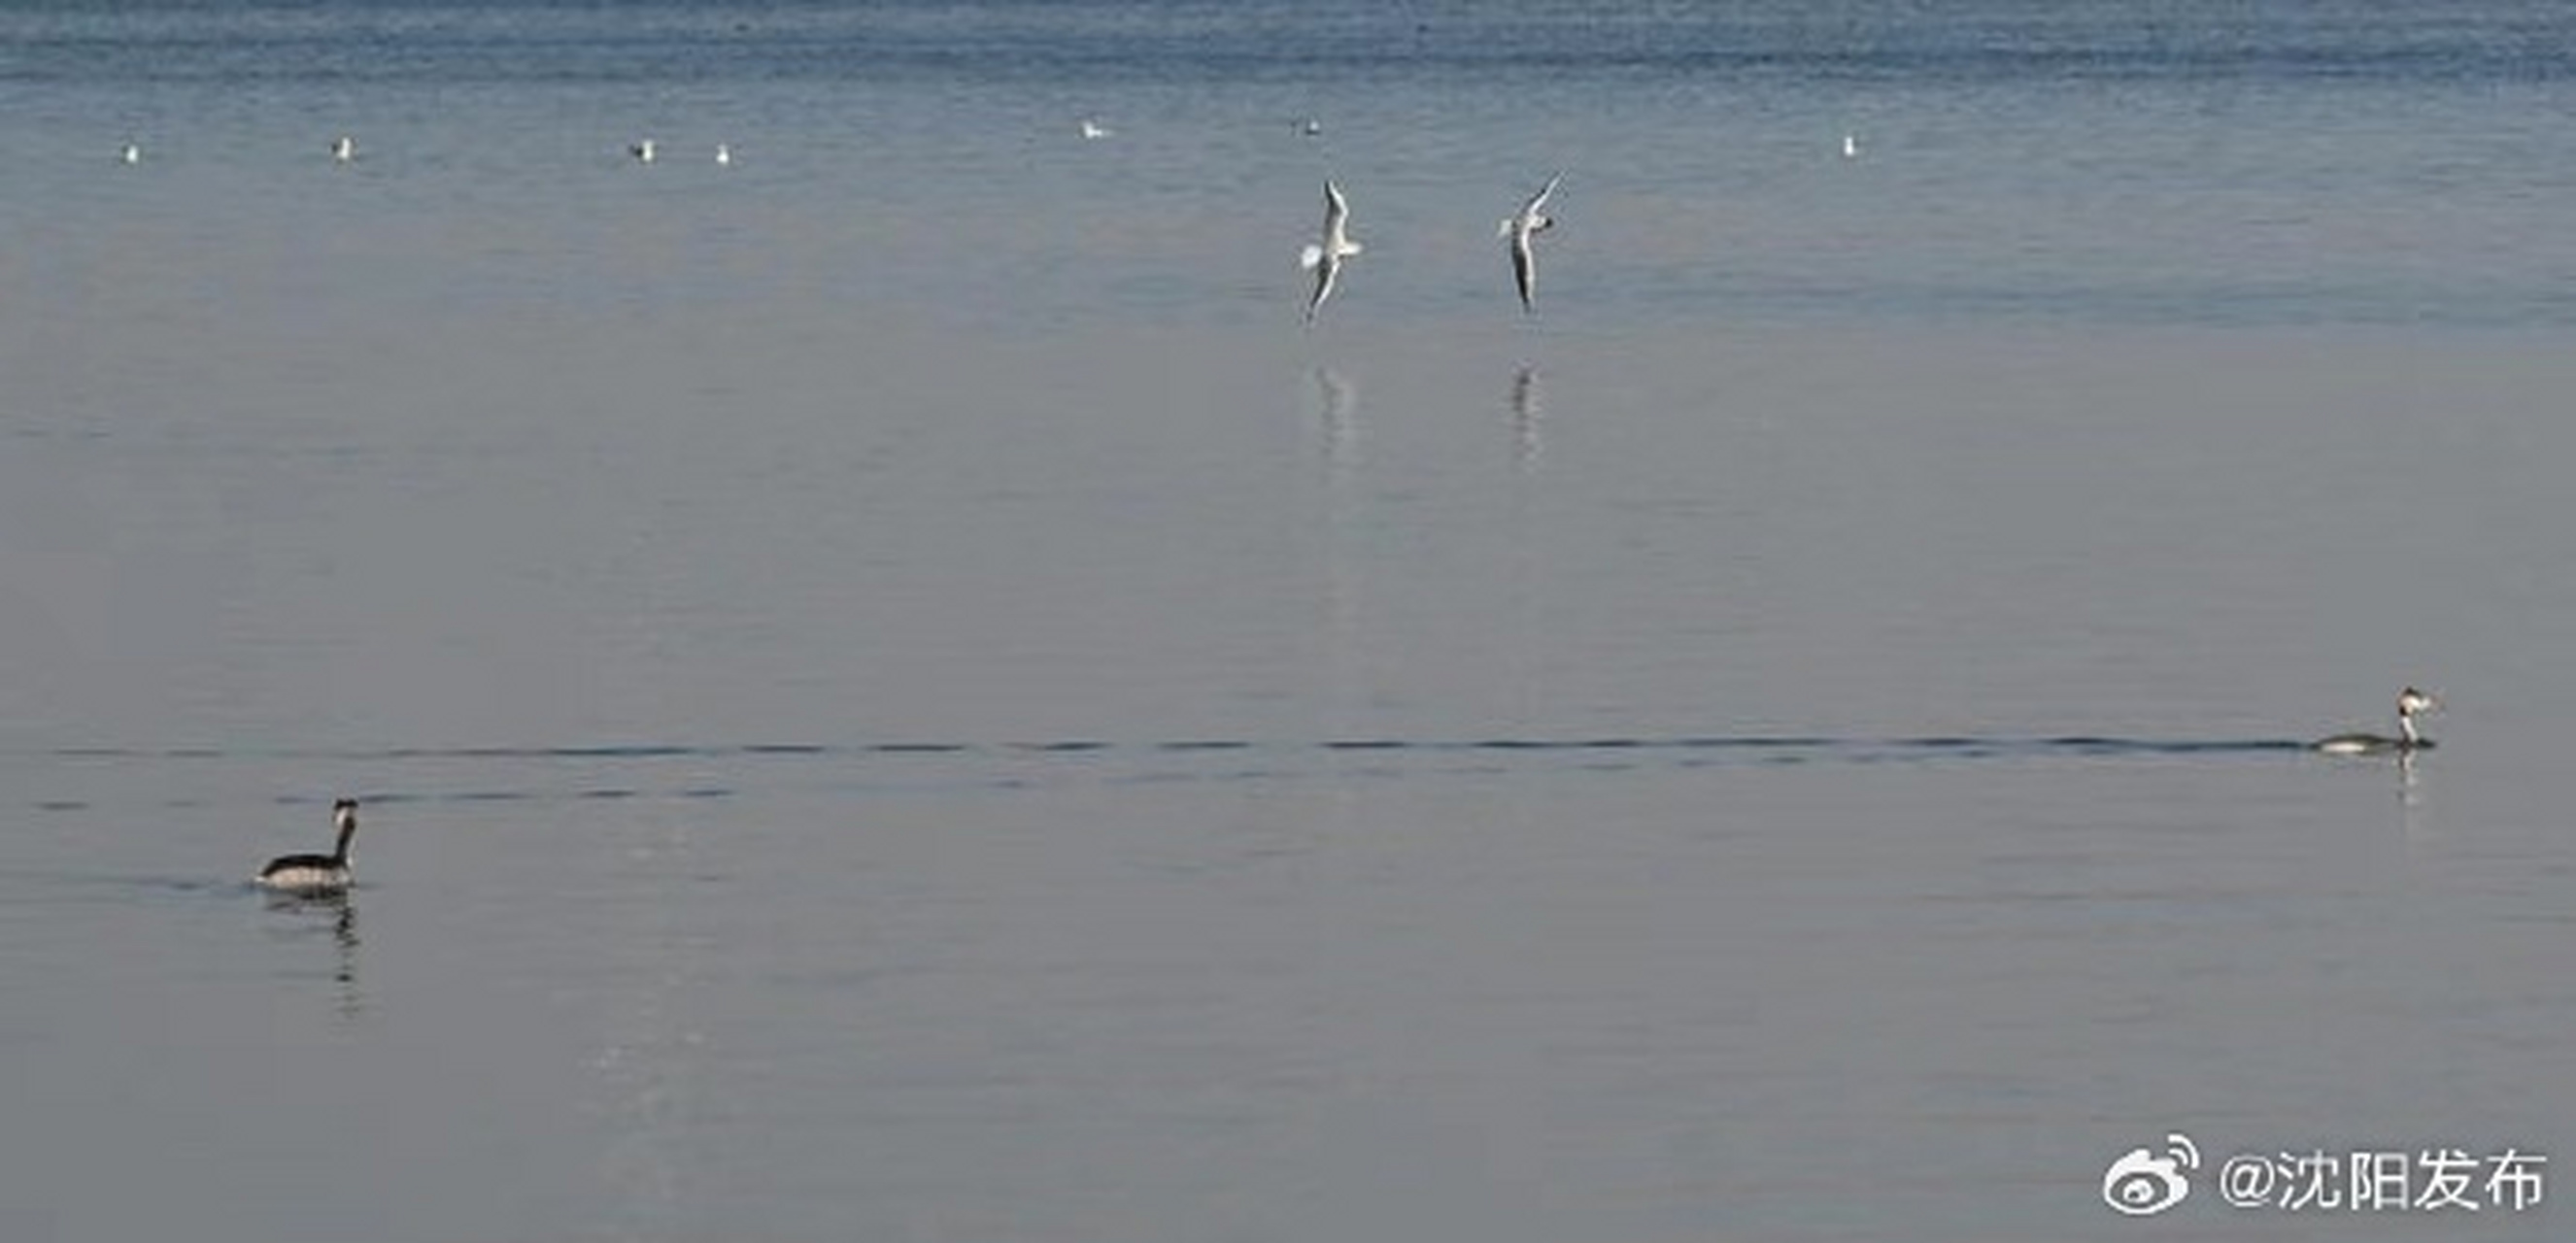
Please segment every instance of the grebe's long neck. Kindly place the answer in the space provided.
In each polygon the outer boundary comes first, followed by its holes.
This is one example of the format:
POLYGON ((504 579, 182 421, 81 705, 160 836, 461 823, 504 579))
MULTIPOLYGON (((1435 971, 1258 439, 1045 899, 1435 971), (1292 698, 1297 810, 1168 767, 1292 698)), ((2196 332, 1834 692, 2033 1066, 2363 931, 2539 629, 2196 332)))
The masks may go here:
POLYGON ((345 869, 351 859, 354 835, 357 828, 357 819, 353 809, 343 809, 337 817, 338 825, 337 840, 332 858, 335 865, 345 869))
POLYGON ((2415 719, 2415 715, 2412 711, 2401 708, 2398 718, 2400 731, 2405 745, 2411 748, 2419 745, 2421 741, 2415 719))

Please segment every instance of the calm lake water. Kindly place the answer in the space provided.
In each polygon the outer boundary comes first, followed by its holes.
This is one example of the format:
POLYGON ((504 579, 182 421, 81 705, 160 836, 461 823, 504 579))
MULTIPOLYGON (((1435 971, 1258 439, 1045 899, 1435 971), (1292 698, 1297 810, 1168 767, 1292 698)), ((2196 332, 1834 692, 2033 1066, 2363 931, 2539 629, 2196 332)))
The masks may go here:
POLYGON ((2576 225, 2576 16, 2541 5, 1758 4, 1244 5, 335 3, 0 9, 0 924, 0 1236, 13 1240, 1683 1240, 2564 1239, 2563 1205, 2509 1206, 2493 1158, 2575 1153, 2576 839, 2555 774, 2576 724, 2576 225), (2400 1153, 2406 1199, 2451 1148, 2480 1163, 2472 1212, 2371 1203, 2227 1205, 2217 1171, 2231 1155, 2400 1153), (324 847, 337 796, 364 799, 360 888, 342 905, 272 906, 242 881, 267 856, 324 847), (2440 749, 2406 766, 2310 755, 2304 739, 2388 720, 2402 684, 2441 691, 2440 749), (2204 1156, 2183 1202, 2147 1221, 2105 1205, 2106 1167, 2179 1132, 2204 1156), (1329 174, 1348 190, 1362 253, 1309 330, 1299 270, 1329 174), (1494 223, 1560 169, 1534 316, 1520 312, 1494 223))

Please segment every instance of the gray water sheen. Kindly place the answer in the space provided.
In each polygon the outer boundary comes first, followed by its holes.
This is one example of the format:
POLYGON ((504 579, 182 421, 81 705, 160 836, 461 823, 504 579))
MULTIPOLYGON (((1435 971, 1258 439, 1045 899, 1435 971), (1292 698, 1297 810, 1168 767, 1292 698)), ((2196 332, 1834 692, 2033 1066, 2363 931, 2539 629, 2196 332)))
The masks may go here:
POLYGON ((2563 1239, 2565 1211, 2228 1208, 2213 1179, 2232 1153, 2570 1149, 2576 858, 2557 752, 2576 732, 2576 224, 2576 16, 2541 5, 1705 5, 587 4, 331 0, 314 4, 9 5, 0 17, 0 1065, 0 1239, 1465 1241, 2563 1239), (358 889, 345 904, 272 906, 243 883, 264 858, 325 847, 337 796, 363 799, 358 889), (2106 1166, 2177 1131, 2207 1153, 2188 1200, 2150 1221, 2105 1206, 2106 1166), (2440 690, 2439 748, 2408 765, 2316 757, 2302 740, 2387 720, 2405 683, 2440 690), (1310 330, 1296 264, 1333 176, 1365 250, 1310 330), (1561 169, 1534 317, 1521 314, 1494 223, 1561 169))

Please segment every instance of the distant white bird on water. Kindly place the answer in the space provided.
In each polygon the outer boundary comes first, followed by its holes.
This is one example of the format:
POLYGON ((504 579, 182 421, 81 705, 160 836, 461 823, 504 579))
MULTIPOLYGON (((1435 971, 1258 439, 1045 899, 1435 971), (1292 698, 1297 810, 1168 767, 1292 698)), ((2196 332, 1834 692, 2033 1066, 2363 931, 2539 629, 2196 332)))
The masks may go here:
POLYGON ((1847 159, 1854 159, 1858 157, 1859 151, 1856 134, 1847 133, 1842 137, 1841 150, 1842 156, 1847 159))
POLYGON ((1310 138, 1320 137, 1323 132, 1323 126, 1320 120, 1314 117, 1307 117, 1294 126, 1295 130, 1302 136, 1310 138))
POLYGON ((1310 244, 1304 247, 1299 260, 1301 268, 1314 271, 1316 276, 1305 318, 1310 325, 1334 289, 1344 260, 1362 252, 1363 246, 1347 235, 1349 209, 1344 194, 1329 177, 1324 184, 1325 211, 1319 244, 1310 244))
POLYGON ((122 148, 120 154, 121 161, 128 165, 138 165, 142 157, 142 151, 138 143, 128 142, 122 148))
POLYGON ((732 156, 728 144, 719 142, 715 150, 715 163, 720 166, 729 166, 732 162, 732 156))
POLYGON ((347 163, 353 161, 357 155, 354 137, 343 133, 335 139, 331 146, 331 153, 334 160, 340 163, 347 163))
POLYGON ((630 144, 628 150, 630 155, 640 163, 650 164, 655 161, 657 153, 656 141, 648 137, 630 144))
POLYGON ((1084 118, 1080 123, 1080 132, 1082 137, 1088 140, 1097 140, 1112 136, 1115 131, 1104 125, 1094 118, 1084 118))
POLYGON ((1497 236, 1507 240, 1517 292, 1526 313, 1534 313, 1535 265, 1533 238, 1552 227, 1553 219, 1544 213, 1544 205, 1562 180, 1562 172, 1552 176, 1544 186, 1522 206, 1519 212, 1501 222, 1497 236))

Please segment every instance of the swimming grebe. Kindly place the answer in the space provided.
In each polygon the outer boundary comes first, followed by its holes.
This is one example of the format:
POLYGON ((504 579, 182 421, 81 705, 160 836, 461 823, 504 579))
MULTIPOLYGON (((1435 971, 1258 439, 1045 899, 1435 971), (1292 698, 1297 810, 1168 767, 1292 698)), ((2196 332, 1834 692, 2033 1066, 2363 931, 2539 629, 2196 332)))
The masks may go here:
POLYGON ((331 145, 331 153, 334 160, 340 163, 347 163, 355 160, 357 152, 354 138, 346 133, 337 137, 331 145))
POLYGON ((2434 741, 2421 735, 2415 722, 2418 715, 2437 710, 2442 706, 2438 697, 2410 686, 2403 689, 2397 698, 2399 736, 2391 737, 2367 733, 2346 733, 2322 739, 2312 744, 2314 749, 2329 754, 2350 755, 2403 754, 2434 747, 2434 741))
POLYGON ((1333 292, 1343 261, 1362 252, 1363 246, 1347 235, 1348 203, 1341 189, 1329 178, 1324 182, 1325 212, 1319 244, 1310 244, 1302 249, 1300 266, 1317 274, 1305 318, 1311 324, 1320 308, 1333 292))
POLYGON ((268 889, 308 895, 336 893, 347 889, 351 883, 352 842, 357 826, 357 801, 344 798, 336 801, 333 811, 338 834, 335 849, 331 855, 301 854, 284 856, 268 862, 255 879, 257 884, 268 889))

